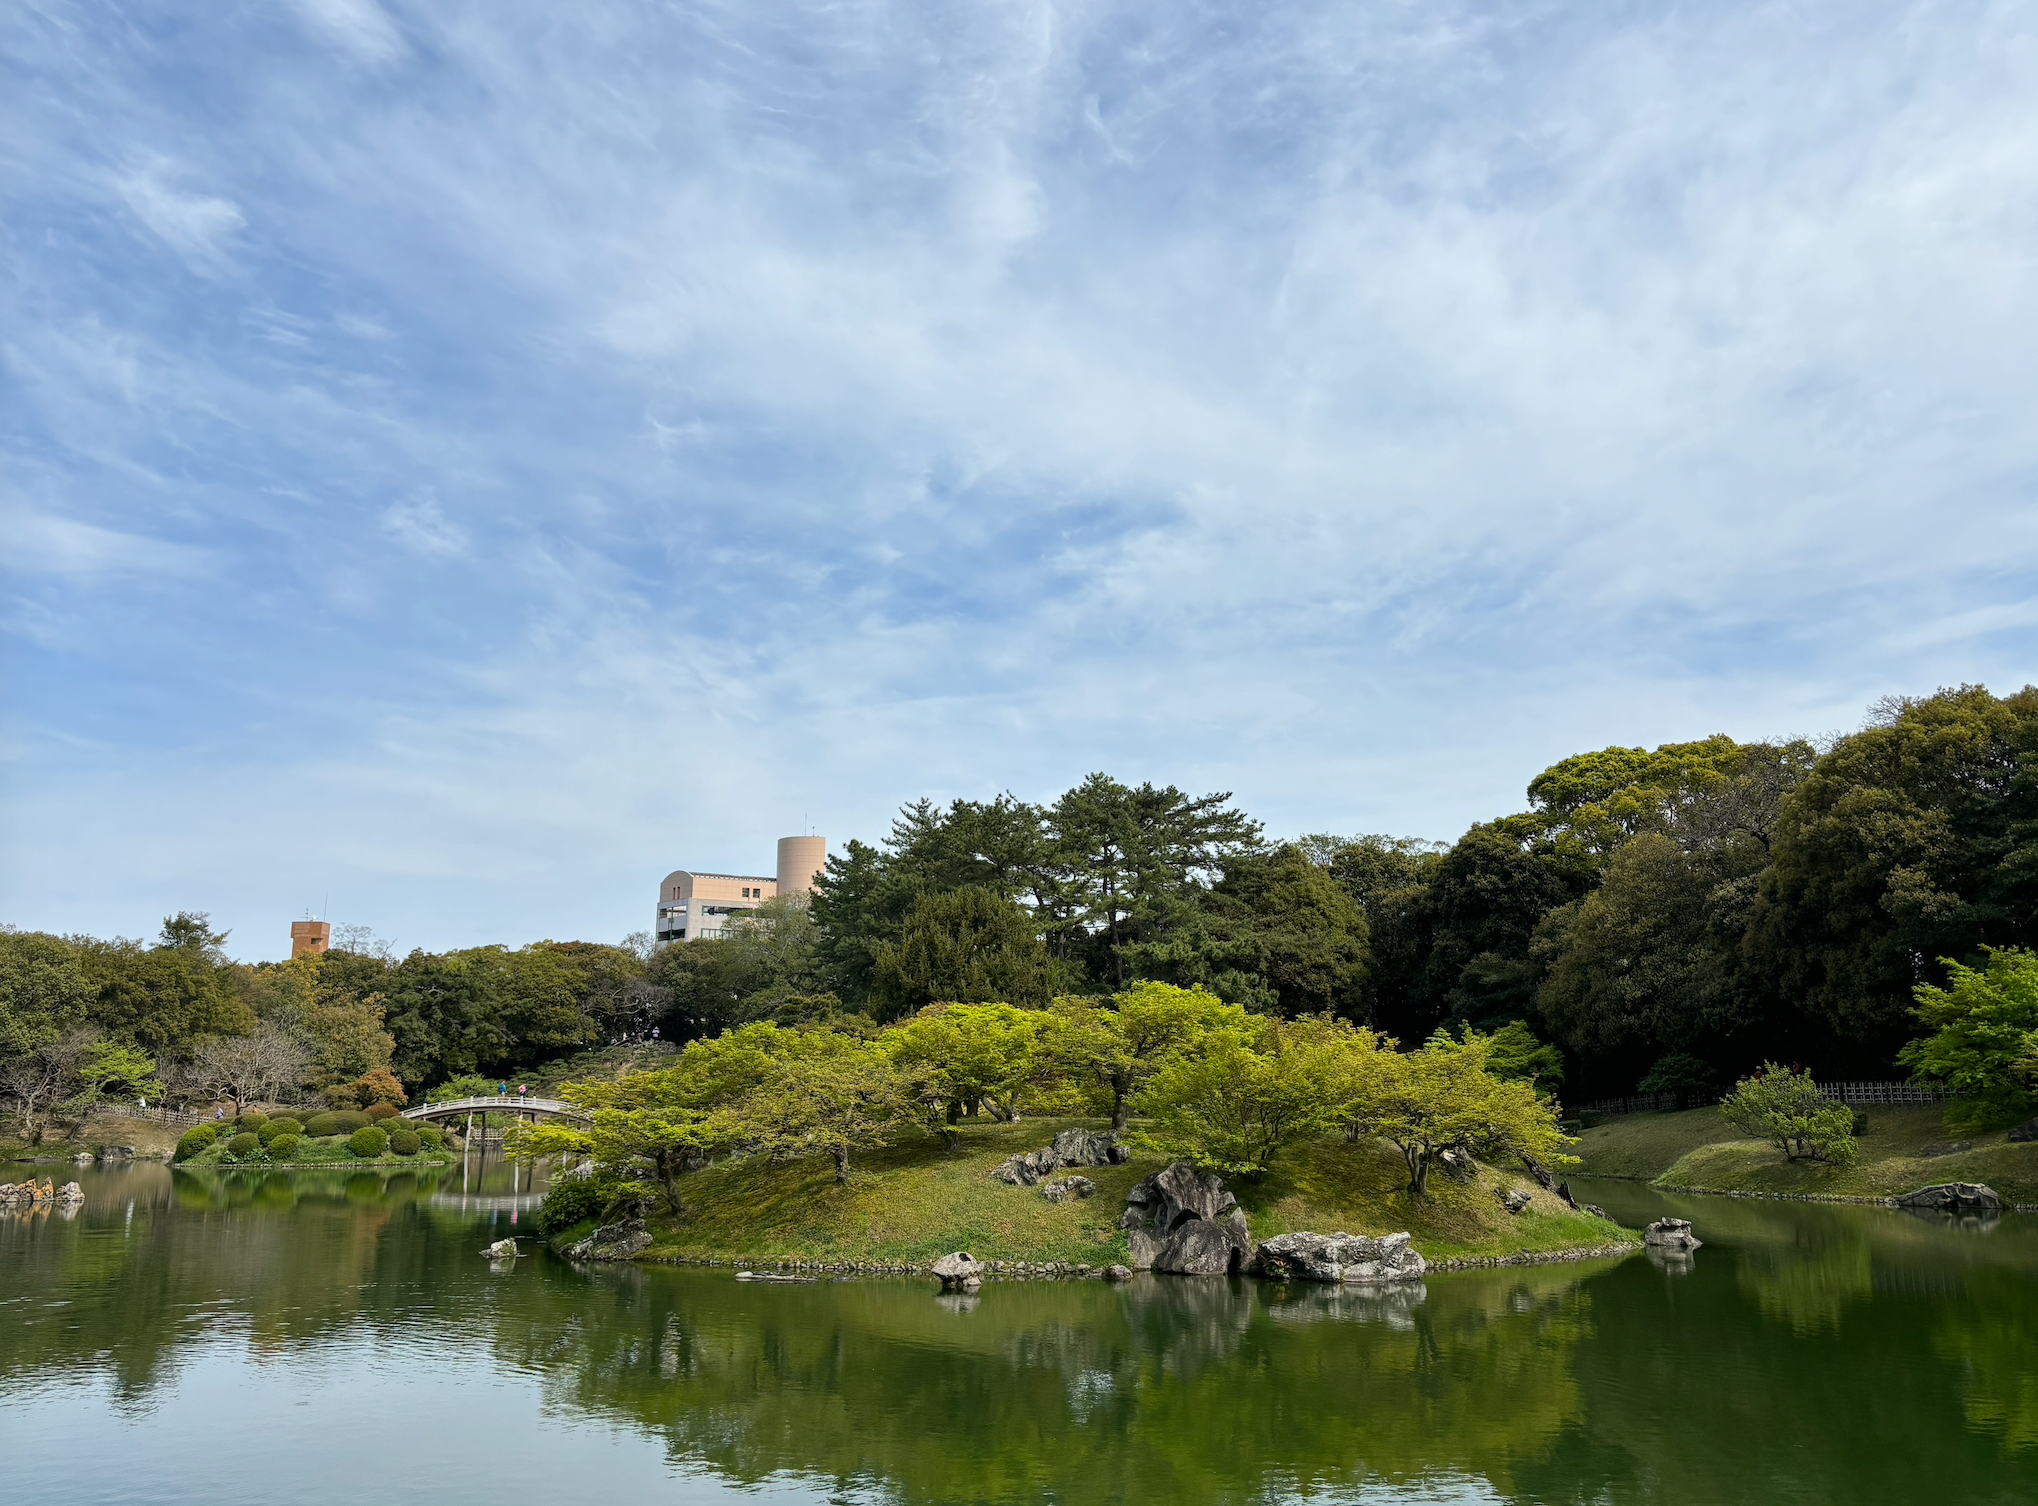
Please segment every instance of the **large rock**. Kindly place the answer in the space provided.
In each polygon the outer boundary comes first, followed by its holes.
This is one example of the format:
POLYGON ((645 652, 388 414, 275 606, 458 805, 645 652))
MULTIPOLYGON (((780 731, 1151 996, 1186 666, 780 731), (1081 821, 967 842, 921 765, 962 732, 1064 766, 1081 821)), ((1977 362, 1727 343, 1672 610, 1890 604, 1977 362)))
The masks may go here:
POLYGON ((993 1175, 1009 1184, 1030 1187, 1063 1168, 1122 1164, 1130 1159, 1130 1150, 1118 1142, 1114 1134, 1076 1128, 1060 1132, 1049 1146, 1012 1156, 998 1167, 993 1175))
POLYGON ((1040 1190, 1043 1197, 1050 1202, 1059 1203, 1072 1199, 1083 1199, 1094 1195, 1097 1190, 1095 1183, 1086 1177, 1075 1176, 1042 1184, 1040 1190))
POLYGON ((633 1219, 599 1227, 586 1239, 569 1248, 568 1258, 578 1261, 620 1261, 630 1259, 650 1246, 652 1238, 643 1219, 633 1219))
POLYGON ((96 1154, 99 1161, 104 1164, 131 1162, 136 1158, 136 1151, 134 1146, 108 1144, 98 1147, 96 1154))
POLYGON ((1212 1222, 1222 1221, 1236 1206, 1236 1199, 1213 1173, 1199 1173, 1186 1161, 1178 1161, 1133 1187, 1127 1195, 1128 1208, 1121 1220, 1121 1228, 1143 1227, 1162 1235, 1170 1233, 1192 1218, 1212 1222))
POLYGON ((1163 1273, 1208 1276, 1241 1274, 1249 1267, 1254 1255, 1254 1245, 1243 1213, 1235 1210, 1226 1219, 1217 1222, 1193 1217, 1182 1222, 1157 1249, 1152 1268, 1163 1273))
POLYGON ((2000 1211, 2002 1205, 1999 1195, 1985 1184, 1957 1182, 1925 1187, 1896 1199, 1898 1207, 1951 1212, 1974 1210, 2000 1211))
POLYGON ((1130 1265, 1135 1269, 1149 1269, 1175 1274, 1219 1275, 1240 1273, 1249 1266, 1256 1250, 1244 1215, 1216 1175, 1198 1172, 1185 1161, 1179 1161, 1137 1184, 1127 1195, 1127 1206, 1119 1226, 1127 1232, 1130 1265))
POLYGON ((940 1280, 945 1291, 973 1292, 980 1287, 985 1266, 966 1251, 957 1251, 942 1256, 932 1263, 931 1270, 940 1280))
POLYGON ((489 1259, 515 1259, 519 1253, 514 1239, 506 1238, 491 1243, 483 1252, 489 1259))
POLYGON ((2038 1117, 2033 1117, 2011 1129, 2006 1139, 2012 1143, 2027 1143, 2038 1142, 2038 1117))
POLYGON ((1643 1234, 1645 1246, 1666 1251, 1690 1252, 1700 1248, 1703 1243, 1694 1235, 1690 1221, 1666 1217, 1647 1226, 1643 1234))
POLYGON ((80 1184, 74 1181, 64 1185, 55 1195, 55 1202, 60 1205, 75 1205, 84 1202, 85 1195, 80 1184))
POLYGON ((1354 1236, 1341 1232, 1331 1235, 1300 1233, 1278 1236, 1259 1245, 1254 1268, 1268 1279, 1335 1283, 1382 1284, 1420 1279, 1426 1272, 1426 1260, 1411 1247, 1411 1235, 1402 1232, 1382 1237, 1354 1236))

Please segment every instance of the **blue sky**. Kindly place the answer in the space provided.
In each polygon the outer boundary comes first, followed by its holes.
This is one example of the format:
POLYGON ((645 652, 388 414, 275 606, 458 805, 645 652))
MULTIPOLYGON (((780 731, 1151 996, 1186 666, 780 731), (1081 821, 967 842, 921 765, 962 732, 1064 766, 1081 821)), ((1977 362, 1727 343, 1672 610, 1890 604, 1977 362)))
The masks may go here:
POLYGON ((768 872, 776 836, 873 837, 915 795, 1049 797, 1094 770, 1234 794, 1275 833, 1381 831, 1446 838, 1511 808, 1541 766, 1583 747, 1849 728, 1881 694, 2038 678, 2038 7, 2031 4, 726 4, 307 1, 275 5, 21 2, 5 14, 4 633, 0 633, 0 919, 37 928, 145 935, 172 909, 210 909, 243 957, 275 956, 308 908, 412 947, 621 935, 647 925, 657 879, 677 865, 768 872))

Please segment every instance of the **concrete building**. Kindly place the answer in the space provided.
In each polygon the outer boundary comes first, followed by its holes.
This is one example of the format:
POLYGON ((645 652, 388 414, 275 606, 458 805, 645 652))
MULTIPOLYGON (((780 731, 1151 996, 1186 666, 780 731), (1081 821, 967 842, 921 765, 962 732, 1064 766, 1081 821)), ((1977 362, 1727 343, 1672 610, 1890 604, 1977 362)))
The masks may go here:
POLYGON ((777 873, 772 877, 674 870, 661 883, 653 935, 657 945, 723 936, 730 917, 748 911, 781 894, 810 893, 826 862, 826 840, 816 836, 782 837, 777 844, 777 873))
POLYGON ((329 950, 331 935, 331 925, 324 921, 305 920, 291 923, 291 958, 309 953, 322 955, 329 950))

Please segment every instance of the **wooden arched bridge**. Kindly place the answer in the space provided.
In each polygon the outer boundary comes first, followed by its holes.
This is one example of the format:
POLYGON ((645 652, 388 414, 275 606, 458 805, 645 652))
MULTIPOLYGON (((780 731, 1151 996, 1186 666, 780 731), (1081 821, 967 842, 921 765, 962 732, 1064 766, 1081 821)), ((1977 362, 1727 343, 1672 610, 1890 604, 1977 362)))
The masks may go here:
POLYGON ((564 1101, 511 1094, 493 1094, 429 1103, 403 1110, 401 1116, 409 1120, 424 1121, 490 1114, 508 1114, 533 1119, 544 1117, 584 1120, 589 1117, 585 1110, 564 1101))

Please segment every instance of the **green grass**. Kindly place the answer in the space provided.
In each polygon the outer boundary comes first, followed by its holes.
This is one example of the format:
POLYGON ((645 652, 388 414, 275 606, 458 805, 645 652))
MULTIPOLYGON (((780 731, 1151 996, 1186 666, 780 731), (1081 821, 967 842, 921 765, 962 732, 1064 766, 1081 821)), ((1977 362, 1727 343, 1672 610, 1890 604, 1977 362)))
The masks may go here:
POLYGON ((396 1168, 451 1164, 459 1159, 459 1152, 427 1147, 408 1157, 388 1153, 373 1159, 356 1158, 348 1147, 348 1135, 302 1140, 294 1159, 289 1162, 235 1162, 225 1156, 227 1140, 223 1139, 179 1165, 191 1167, 228 1168, 238 1166, 252 1167, 345 1166, 396 1168))
POLYGON ((1744 1137, 1712 1109, 1620 1116, 1584 1133, 1577 1148, 1584 1174, 1657 1181, 1666 1186, 1709 1192, 1744 1192, 1794 1196, 1885 1198, 1948 1181, 1983 1181, 2011 1204, 2038 1204, 2038 1144, 2009 1144, 2004 1130, 1959 1135, 1946 1129, 1944 1109, 1936 1105, 1866 1107, 1870 1128, 1858 1141, 1859 1155, 1854 1166, 1842 1168, 1811 1162, 1788 1162, 1775 1147, 1744 1137), (1953 1154, 1927 1154, 1960 1140, 1971 1141, 1971 1149, 1953 1154))
MULTIPOLYGON (((926 1138, 861 1157, 847 1187, 836 1187, 831 1164, 821 1158, 782 1163, 751 1157, 703 1169, 683 1181, 686 1217, 655 1216, 649 1259, 909 1263, 965 1248, 981 1259, 1104 1264, 1125 1258, 1125 1238, 1116 1227, 1130 1187, 1166 1163, 1146 1156, 1123 1166, 1081 1169, 1099 1188, 1093 1198, 1052 1205, 1035 1188, 1010 1187, 991 1174, 1006 1156, 1045 1145, 1058 1130, 1082 1121, 1043 1119, 963 1127, 953 1152, 926 1138)), ((1417 1205, 1399 1188, 1405 1178, 1398 1155, 1378 1147, 1328 1142, 1299 1149, 1259 1184, 1229 1181, 1259 1238, 1304 1229, 1366 1233, 1411 1232, 1426 1259, 1496 1259, 1516 1254, 1550 1254, 1606 1246, 1624 1238, 1614 1225, 1572 1212, 1538 1189, 1531 1209, 1519 1216, 1506 1214, 1496 1188, 1532 1182, 1490 1170, 1468 1185, 1437 1176, 1429 1203, 1417 1205)))

